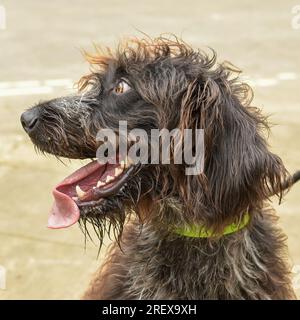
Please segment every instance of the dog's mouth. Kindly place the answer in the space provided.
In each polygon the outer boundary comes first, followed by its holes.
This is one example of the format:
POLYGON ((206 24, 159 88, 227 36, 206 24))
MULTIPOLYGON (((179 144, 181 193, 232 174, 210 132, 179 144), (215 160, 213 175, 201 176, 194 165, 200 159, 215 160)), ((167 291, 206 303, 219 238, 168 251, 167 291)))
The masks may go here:
POLYGON ((80 209, 97 205, 108 197, 117 194, 120 189, 124 186, 132 174, 136 171, 137 165, 132 164, 127 159, 114 164, 109 163, 101 164, 95 160, 76 171, 65 179, 53 189, 54 202, 48 221, 48 227, 53 229, 66 228, 78 222, 80 215, 80 209))

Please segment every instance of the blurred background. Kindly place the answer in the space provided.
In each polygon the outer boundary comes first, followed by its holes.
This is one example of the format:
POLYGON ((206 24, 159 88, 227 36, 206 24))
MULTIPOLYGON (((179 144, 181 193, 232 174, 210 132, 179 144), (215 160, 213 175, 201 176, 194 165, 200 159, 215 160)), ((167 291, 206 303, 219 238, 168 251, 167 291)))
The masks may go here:
MULTIPOLYGON (((300 1, 260 1, 256 0, 238 1, 213 1, 187 0, 183 1, 91 0, 68 1, 64 0, 41 1, 37 0, 0 0, 0 207, 0 299, 78 299, 87 285, 91 275, 101 263, 104 251, 97 259, 97 246, 89 242, 85 248, 83 235, 76 225, 66 230, 50 230, 46 228, 48 211, 52 203, 51 188, 83 163, 78 161, 62 164, 51 156, 45 157, 35 153, 33 146, 22 129, 19 120, 22 111, 39 101, 71 93, 73 84, 84 74, 89 73, 89 67, 82 57, 81 49, 93 50, 93 42, 112 47, 116 46, 119 40, 127 36, 142 36, 138 29, 154 37, 165 32, 174 33, 195 47, 212 47, 218 52, 219 61, 228 60, 243 70, 243 76, 253 86, 255 94, 254 105, 261 107, 274 125, 269 140, 272 150, 281 156, 290 172, 300 168, 300 25, 299 10, 300 1)), ((290 192, 280 206, 274 201, 280 217, 280 223, 288 236, 289 251, 295 274, 294 283, 299 295, 300 279, 300 244, 299 240, 300 226, 300 182, 290 192)))

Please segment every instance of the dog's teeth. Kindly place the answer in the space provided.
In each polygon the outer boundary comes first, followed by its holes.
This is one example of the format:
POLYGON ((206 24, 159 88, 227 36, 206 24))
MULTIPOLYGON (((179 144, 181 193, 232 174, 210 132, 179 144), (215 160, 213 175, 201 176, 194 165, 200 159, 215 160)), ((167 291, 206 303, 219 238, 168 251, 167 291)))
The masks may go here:
POLYGON ((113 180, 114 180, 114 177, 113 177, 109 175, 106 177, 106 183, 108 183, 113 180))
POLYGON ((80 198, 84 197, 86 193, 81 189, 79 185, 77 185, 76 188, 76 192, 79 198, 80 198))
POLYGON ((128 156, 128 163, 129 165, 133 165, 134 163, 134 161, 130 158, 128 156))
POLYGON ((118 176, 124 171, 120 168, 115 168, 115 172, 114 175, 117 176, 118 176))
POLYGON ((98 188, 105 185, 105 183, 99 180, 97 183, 97 188, 98 188))
POLYGON ((125 162, 123 159, 120 163, 120 165, 121 169, 125 169, 126 165, 125 166, 125 162))
POLYGON ((125 160, 120 162, 121 166, 122 169, 129 168, 133 163, 133 162, 127 155, 125 159, 125 160))
POLYGON ((126 156, 125 161, 125 167, 128 168, 130 163, 130 158, 126 156))
POLYGON ((72 197, 73 200, 77 201, 78 199, 78 197, 72 197))

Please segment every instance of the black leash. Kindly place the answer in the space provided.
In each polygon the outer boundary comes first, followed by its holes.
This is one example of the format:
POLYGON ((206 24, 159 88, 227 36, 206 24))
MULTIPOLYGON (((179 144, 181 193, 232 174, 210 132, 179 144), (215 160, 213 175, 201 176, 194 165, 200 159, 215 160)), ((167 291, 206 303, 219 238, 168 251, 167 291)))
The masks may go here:
POLYGON ((283 189, 286 189, 292 186, 298 181, 300 180, 300 170, 296 171, 291 177, 292 178, 288 180, 283 183, 283 189))

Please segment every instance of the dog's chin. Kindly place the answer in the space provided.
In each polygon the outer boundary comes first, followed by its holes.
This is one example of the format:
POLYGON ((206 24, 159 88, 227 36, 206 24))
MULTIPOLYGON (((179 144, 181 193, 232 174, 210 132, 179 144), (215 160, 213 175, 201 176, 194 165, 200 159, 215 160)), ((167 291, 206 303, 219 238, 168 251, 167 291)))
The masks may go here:
POLYGON ((128 214, 123 192, 120 192, 116 195, 108 198, 104 198, 96 204, 92 206, 80 206, 80 217, 78 221, 80 228, 86 237, 89 237, 92 241, 93 239, 90 231, 93 230, 100 243, 99 251, 106 234, 109 237, 113 236, 116 241, 119 241, 119 237, 121 236, 123 228, 127 214, 128 214))

